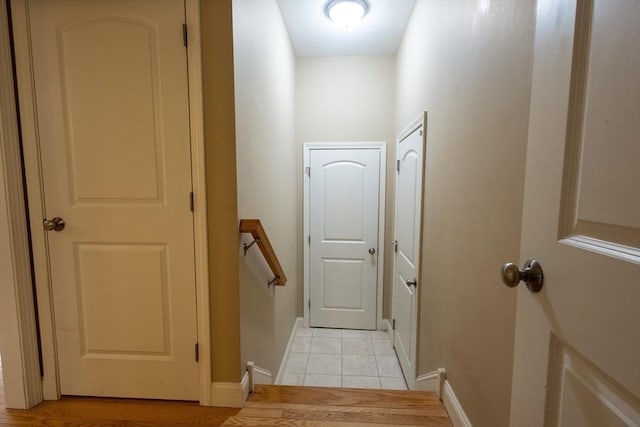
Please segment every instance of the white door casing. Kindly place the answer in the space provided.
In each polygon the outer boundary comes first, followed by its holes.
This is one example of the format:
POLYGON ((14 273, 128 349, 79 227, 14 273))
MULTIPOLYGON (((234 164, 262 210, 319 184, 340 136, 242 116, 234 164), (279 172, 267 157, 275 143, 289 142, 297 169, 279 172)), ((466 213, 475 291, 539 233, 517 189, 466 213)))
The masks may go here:
POLYGON ((3 403, 7 408, 26 409, 42 401, 42 382, 40 373, 39 350, 31 270, 28 229, 21 164, 21 151, 12 58, 8 11, 6 0, 0 0, 0 89, 0 162, 0 354, 2 358, 0 370, 0 376, 3 380, 3 403))
POLYGON ((198 369, 193 351, 197 338, 195 307, 193 219, 188 203, 191 187, 188 83, 185 48, 180 38, 186 10, 182 1, 136 3, 112 2, 30 2, 29 9, 45 206, 45 215, 63 217, 67 225, 62 232, 48 232, 48 241, 61 393, 72 394, 198 400, 198 369))
POLYGON ((305 264, 308 280, 305 286, 305 300, 310 301, 306 312, 310 326, 375 330, 381 323, 381 283, 384 252, 382 243, 384 222, 384 168, 386 156, 384 143, 352 145, 305 144, 305 233, 307 237, 305 244, 305 264))
POLYGON ((559 2, 545 0, 538 2, 531 101, 522 237, 520 259, 537 258, 545 272, 542 291, 534 295, 521 285, 518 290, 516 334, 511 414, 511 426, 640 426, 640 278, 640 124, 640 47, 637 42, 640 37, 640 5, 636 2, 600 0, 559 2))
POLYGON ((393 340, 395 349, 408 386, 412 389, 416 374, 416 363, 418 296, 419 288, 423 285, 420 281, 420 254, 421 250, 424 148, 426 139, 426 111, 415 120, 399 135, 397 143, 397 160, 396 183, 394 258, 392 322, 394 327, 393 340))

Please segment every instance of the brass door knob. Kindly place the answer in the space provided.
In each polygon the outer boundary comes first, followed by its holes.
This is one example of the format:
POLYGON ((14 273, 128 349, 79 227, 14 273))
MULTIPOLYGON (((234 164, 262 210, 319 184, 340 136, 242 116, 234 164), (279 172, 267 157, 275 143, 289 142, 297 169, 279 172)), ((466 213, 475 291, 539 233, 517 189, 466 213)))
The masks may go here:
POLYGON ((540 263, 534 259, 528 259, 525 263, 521 271, 514 263, 505 263, 501 269, 501 277, 504 284, 508 287, 516 287, 520 281, 524 281, 530 292, 536 293, 539 292, 543 284, 543 272, 540 263))
POLYGON ((54 218, 50 220, 46 219, 43 220, 43 227, 45 231, 54 231, 58 232, 62 231, 65 227, 65 222, 62 218, 58 217, 54 217, 54 218))

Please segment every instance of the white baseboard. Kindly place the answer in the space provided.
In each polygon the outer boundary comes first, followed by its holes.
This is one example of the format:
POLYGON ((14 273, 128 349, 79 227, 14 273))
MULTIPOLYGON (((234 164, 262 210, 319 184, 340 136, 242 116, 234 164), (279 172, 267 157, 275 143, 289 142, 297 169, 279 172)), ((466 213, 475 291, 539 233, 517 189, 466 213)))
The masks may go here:
POLYGON ((249 383, 249 375, 246 371, 240 383, 212 382, 211 385, 211 406, 220 407, 242 408, 248 396, 250 390, 249 383))
POLYGON ((439 369, 423 375, 417 377, 414 382, 414 390, 424 391, 435 392, 438 398, 438 399, 442 400, 444 384, 446 377, 446 372, 444 368, 439 368, 439 369))
POLYGON ((384 330, 388 333, 389 337, 389 338, 393 343, 393 331, 391 323, 388 319, 384 319, 382 320, 383 330, 384 330))
POLYGON ((254 386, 258 384, 264 384, 269 385, 273 384, 273 377, 271 371, 257 366, 254 362, 250 361, 247 364, 249 376, 249 381, 251 393, 255 391, 254 386))
POLYGON ((289 356, 292 345, 296 335, 297 330, 303 327, 304 321, 303 317, 298 317, 294 323, 294 325, 290 334, 289 340, 282 359, 278 372, 276 376, 274 384, 281 384, 283 379, 284 374, 284 370, 289 356))
POLYGON ((472 427, 472 426, 454 392, 449 382, 445 379, 443 390, 442 400, 454 427, 472 427))
POLYGON ((241 406, 239 407, 244 407, 244 405, 247 400, 248 396, 250 392, 249 375, 247 371, 243 376, 241 384, 242 390, 242 399, 241 406))

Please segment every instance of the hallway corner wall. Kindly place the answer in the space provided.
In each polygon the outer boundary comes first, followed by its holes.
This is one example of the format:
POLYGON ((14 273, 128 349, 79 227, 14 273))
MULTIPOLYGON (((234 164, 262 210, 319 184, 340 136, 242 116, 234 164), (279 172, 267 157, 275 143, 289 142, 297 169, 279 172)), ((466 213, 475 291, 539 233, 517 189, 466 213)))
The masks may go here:
POLYGON ((504 287, 498 277, 501 263, 519 259, 519 253, 527 135, 535 2, 482 2, 469 0, 453 2, 418 0, 399 50, 397 61, 396 132, 423 110, 428 111, 423 220, 423 245, 419 302, 418 375, 445 368, 450 383, 474 426, 507 426, 509 421, 516 306, 516 293, 504 287))
POLYGON ((295 55, 276 0, 255 1, 233 0, 233 13, 238 189, 238 218, 256 218, 261 220, 288 279, 287 285, 267 287, 267 281, 273 277, 258 248, 254 247, 243 257, 242 242, 250 243, 251 235, 240 236, 241 242, 234 248, 239 258, 242 367, 249 361, 270 371, 275 379, 298 313, 298 296, 300 285, 297 266, 299 245, 295 214, 299 202, 296 192, 296 174, 294 126, 295 86, 295 55))
POLYGON ((242 376, 242 369, 240 363, 240 315, 238 281, 238 263, 237 248, 239 244, 236 177, 236 139, 234 115, 233 36, 232 29, 231 0, 201 0, 203 95, 207 200, 211 330, 211 352, 212 380, 218 382, 240 383, 242 376))

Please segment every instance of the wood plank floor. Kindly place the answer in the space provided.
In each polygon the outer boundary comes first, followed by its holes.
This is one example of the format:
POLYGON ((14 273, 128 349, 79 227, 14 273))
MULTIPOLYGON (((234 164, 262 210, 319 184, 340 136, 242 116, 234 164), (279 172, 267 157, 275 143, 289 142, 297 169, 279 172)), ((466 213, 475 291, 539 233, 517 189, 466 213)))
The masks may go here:
POLYGON ((250 396, 244 408, 236 415, 228 419, 224 425, 247 426, 323 426, 331 427, 363 426, 427 426, 431 427, 452 426, 443 405, 433 393, 406 391, 374 390, 337 388, 278 386, 263 386, 257 388, 255 393, 250 396))
POLYGON ((65 397, 58 401, 46 401, 32 409, 24 411, 0 408, 0 426, 30 425, 35 426, 154 426, 197 425, 224 426, 246 426, 329 427, 426 426, 431 427, 452 426, 441 402, 432 393, 398 391, 279 386, 258 386, 256 392, 250 395, 245 407, 241 409, 200 407, 197 403, 124 399, 65 397))

